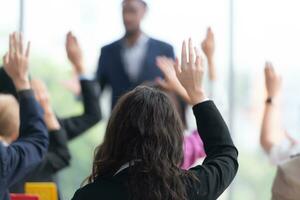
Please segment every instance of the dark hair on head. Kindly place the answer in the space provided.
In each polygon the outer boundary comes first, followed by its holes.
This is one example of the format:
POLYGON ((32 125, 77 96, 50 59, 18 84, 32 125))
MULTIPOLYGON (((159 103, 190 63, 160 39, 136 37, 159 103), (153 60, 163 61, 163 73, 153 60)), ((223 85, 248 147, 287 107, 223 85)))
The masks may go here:
POLYGON ((128 171, 129 175, 127 184, 130 196, 130 199, 159 200, 183 200, 187 199, 187 194, 184 184, 183 178, 193 176, 189 172, 180 169, 183 156, 183 126, 177 112, 169 98, 165 93, 157 89, 145 86, 139 86, 121 97, 113 110, 107 126, 104 142, 96 150, 93 165, 92 173, 88 178, 88 182, 93 182, 96 178, 100 178, 106 176, 113 176, 123 164, 129 162, 130 164, 128 171))
POLYGON ((166 93, 169 97, 175 106, 175 108, 176 108, 180 118, 181 118, 183 126, 186 130, 187 126, 186 115, 187 106, 188 106, 186 102, 178 95, 174 92, 170 91, 168 91, 160 86, 160 85, 153 81, 147 81, 142 84, 142 85, 152 87, 160 90, 166 93))

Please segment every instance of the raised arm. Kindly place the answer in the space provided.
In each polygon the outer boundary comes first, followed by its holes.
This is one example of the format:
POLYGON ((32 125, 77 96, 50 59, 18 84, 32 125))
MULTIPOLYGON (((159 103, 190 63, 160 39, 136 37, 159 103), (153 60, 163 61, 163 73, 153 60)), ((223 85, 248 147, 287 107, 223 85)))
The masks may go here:
POLYGON ((204 53, 207 58, 208 66, 208 71, 209 79, 210 81, 214 81, 217 79, 216 70, 214 59, 215 47, 215 43, 214 34, 210 26, 207 30, 207 32, 206 36, 201 45, 204 53))
POLYGON ((51 173, 53 174, 66 167, 69 166, 70 161, 71 157, 68 146, 68 142, 67 135, 64 129, 60 125, 50 103, 50 97, 46 85, 42 81, 37 79, 32 79, 31 84, 37 100, 42 107, 44 111, 44 120, 47 126, 49 134, 49 142, 50 140, 48 152, 40 165, 38 169, 40 173, 51 173))
POLYGON ((68 33, 66 41, 66 49, 68 57, 73 66, 76 73, 80 82, 82 94, 84 109, 84 113, 80 115, 62 119, 59 121, 65 130, 68 136, 68 139, 72 139, 78 136, 96 124, 101 120, 101 111, 99 102, 100 90, 98 83, 85 75, 86 74, 84 64, 83 58, 82 51, 76 37, 72 33, 68 33))
POLYGON ((20 34, 15 33, 10 36, 10 45, 8 55, 7 53, 3 60, 5 70, 12 80, 18 93, 20 106, 20 136, 18 140, 7 147, 0 143, 0 160, 1 158, 0 172, 1 180, 5 180, 7 187, 21 179, 36 165, 40 162, 47 151, 48 143, 48 138, 47 129, 43 119, 42 111, 35 99, 29 83, 28 71, 29 43, 25 52, 23 48, 23 40, 20 34))
POLYGON ((190 169, 193 172, 199 177, 200 183, 199 188, 200 186, 205 193, 198 193, 191 192, 192 198, 196 199, 200 197, 207 199, 217 199, 222 192, 229 186, 235 176, 238 169, 238 164, 237 160, 238 152, 233 143, 228 129, 221 115, 213 102, 207 100, 203 87, 203 78, 204 72, 202 60, 199 54, 195 55, 191 39, 188 46, 188 54, 185 41, 182 46, 182 52, 181 65, 176 65, 175 68, 178 79, 187 92, 191 103, 194 105, 193 109, 196 120, 199 134, 200 133, 203 141, 205 150, 207 156, 202 165, 200 165, 194 168, 190 169))
POLYGON ((265 105, 261 131, 260 141, 263 148, 267 153, 270 153, 271 148, 275 145, 279 143, 283 140, 286 136, 282 127, 281 122, 280 115, 279 98, 281 91, 281 78, 275 71, 271 63, 267 62, 265 68, 265 81, 267 93, 267 99, 265 105))

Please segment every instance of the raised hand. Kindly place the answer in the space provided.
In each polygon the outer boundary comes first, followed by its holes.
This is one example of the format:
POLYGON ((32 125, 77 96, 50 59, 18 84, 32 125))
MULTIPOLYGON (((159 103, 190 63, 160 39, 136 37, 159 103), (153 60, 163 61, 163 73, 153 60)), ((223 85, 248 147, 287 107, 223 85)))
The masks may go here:
POLYGON ((72 64, 77 74, 79 75, 83 74, 85 70, 83 60, 83 54, 80 46, 78 42, 76 37, 70 32, 69 32, 66 37, 66 50, 68 58, 72 64))
POLYGON ((156 62, 157 65, 163 73, 165 79, 157 78, 156 81, 159 86, 166 90, 175 92, 176 93, 182 97, 187 103, 190 103, 190 100, 188 95, 186 91, 183 87, 179 81, 177 77, 176 72, 174 67, 178 65, 178 59, 175 61, 172 59, 165 57, 157 57, 156 62))
POLYGON ((214 54, 215 49, 215 45, 214 34, 211 28, 209 27, 207 30, 206 38, 203 41, 201 47, 202 45, 202 49, 205 54, 206 55, 208 59, 212 59, 214 54))
POLYGON ((9 51, 3 58, 4 69, 8 75, 9 75, 18 91, 21 90, 30 89, 29 75, 29 71, 28 67, 29 61, 30 43, 28 42, 27 46, 25 51, 24 51, 22 34, 18 33, 15 32, 9 36, 9 51))
POLYGON ((202 45, 202 49, 205 54, 206 58, 207 56, 208 68, 208 72, 209 78, 211 81, 215 81, 217 78, 216 70, 215 66, 214 57, 215 47, 215 43, 214 34, 211 28, 209 27, 207 30, 206 38, 203 41, 201 47, 202 45))
POLYGON ((203 87, 203 83, 204 69, 202 59, 200 56, 198 51, 193 46, 192 41, 193 40, 189 39, 188 50, 188 54, 187 51, 186 42, 184 41, 182 45, 181 61, 181 65, 175 65, 176 74, 180 82, 185 89, 189 97, 190 101, 191 104, 194 105, 204 101, 206 97, 203 87))
POLYGON ((276 73, 272 64, 273 63, 267 62, 266 61, 265 68, 265 81, 267 92, 268 98, 275 98, 280 94, 282 82, 282 79, 280 75, 276 73))
POLYGON ((60 129, 60 125, 51 106, 50 102, 50 98, 49 93, 46 86, 43 81, 37 79, 33 79, 31 82, 32 88, 35 94, 35 96, 37 100, 43 109, 44 111, 44 119, 47 126, 48 130, 58 130, 60 129))

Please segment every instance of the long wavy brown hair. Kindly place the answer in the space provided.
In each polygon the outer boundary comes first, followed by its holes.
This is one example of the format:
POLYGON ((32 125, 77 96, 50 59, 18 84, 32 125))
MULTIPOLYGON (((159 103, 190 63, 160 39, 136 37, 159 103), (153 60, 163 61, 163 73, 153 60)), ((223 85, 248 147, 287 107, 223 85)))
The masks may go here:
POLYGON ((93 165, 92 173, 88 178, 88 182, 92 182, 99 177, 113 175, 118 171, 121 166, 127 162, 131 163, 128 170, 129 175, 127 184, 129 193, 129 199, 160 200, 183 200, 187 199, 187 192, 185 188, 185 177, 192 176, 189 172, 180 169, 183 156, 183 128, 181 120, 174 106, 167 95, 163 92, 157 89, 146 86, 140 86, 121 97, 112 112, 106 131, 104 141, 96 150, 93 165), (130 162, 135 161, 134 165, 130 162))

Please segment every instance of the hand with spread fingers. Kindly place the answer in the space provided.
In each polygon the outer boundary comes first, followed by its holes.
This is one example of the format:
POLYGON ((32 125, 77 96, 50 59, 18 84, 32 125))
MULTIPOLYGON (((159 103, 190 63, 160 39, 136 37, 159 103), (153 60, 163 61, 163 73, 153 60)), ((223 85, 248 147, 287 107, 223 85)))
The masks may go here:
POLYGON ((28 42, 27 46, 25 51, 24 51, 22 34, 15 32, 9 36, 9 51, 3 58, 4 69, 8 75, 9 75, 18 91, 21 90, 30 89, 29 75, 29 71, 28 64, 29 66, 29 61, 30 43, 28 42))
POLYGON ((188 49, 187 51, 187 46, 185 40, 182 45, 181 60, 181 65, 175 65, 174 67, 179 81, 185 89, 189 97, 190 103, 193 105, 200 103, 207 99, 206 95, 203 88, 203 80, 204 72, 203 61, 196 48, 193 47, 192 40, 190 39, 189 38, 188 49))
POLYGON ((265 67, 265 81, 267 92, 268 98, 277 98, 281 91, 282 79, 280 75, 276 73, 276 72, 271 62, 266 62, 265 67))
POLYGON ((45 84, 43 81, 36 79, 32 79, 31 82, 32 88, 35 94, 35 96, 37 100, 43 109, 44 111, 44 119, 46 124, 49 131, 59 130, 60 129, 60 125, 52 108, 50 102, 50 98, 49 93, 45 84))
POLYGON ((177 61, 173 61, 173 59, 165 57, 157 57, 156 62, 157 65, 163 73, 164 75, 164 79, 158 78, 156 80, 157 84, 161 87, 166 90, 175 92, 176 93, 180 96, 188 103, 190 103, 189 101, 189 97, 186 91, 181 84, 178 79, 176 73, 175 69, 175 65, 178 65, 178 59, 175 60, 177 61))
POLYGON ((76 37, 77 36, 74 36, 72 32, 69 32, 66 37, 66 50, 68 58, 72 64, 77 74, 77 75, 81 75, 85 73, 85 69, 83 59, 83 54, 80 46, 76 37))

